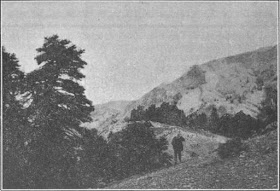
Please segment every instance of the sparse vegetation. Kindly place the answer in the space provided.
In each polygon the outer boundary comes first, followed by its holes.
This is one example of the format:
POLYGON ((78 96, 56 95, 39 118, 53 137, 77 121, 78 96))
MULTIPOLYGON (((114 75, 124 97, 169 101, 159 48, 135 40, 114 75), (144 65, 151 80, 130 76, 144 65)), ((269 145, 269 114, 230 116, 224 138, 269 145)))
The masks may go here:
POLYGON ((203 70, 197 65, 193 65, 189 70, 187 74, 188 77, 198 79, 198 83, 201 84, 206 83, 205 75, 203 70))

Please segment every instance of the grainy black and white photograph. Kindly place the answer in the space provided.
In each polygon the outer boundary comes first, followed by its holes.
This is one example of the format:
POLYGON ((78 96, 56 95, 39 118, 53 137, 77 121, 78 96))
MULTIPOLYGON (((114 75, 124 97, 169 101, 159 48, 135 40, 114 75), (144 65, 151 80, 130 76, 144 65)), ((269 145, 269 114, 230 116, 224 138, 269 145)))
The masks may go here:
POLYGON ((1 189, 8 189, 147 189, 213 189, 260 189, 279 190, 279 168, 278 89, 278 2, 272 1, 157 1, 3 1, 1 5, 1 141, 1 189))

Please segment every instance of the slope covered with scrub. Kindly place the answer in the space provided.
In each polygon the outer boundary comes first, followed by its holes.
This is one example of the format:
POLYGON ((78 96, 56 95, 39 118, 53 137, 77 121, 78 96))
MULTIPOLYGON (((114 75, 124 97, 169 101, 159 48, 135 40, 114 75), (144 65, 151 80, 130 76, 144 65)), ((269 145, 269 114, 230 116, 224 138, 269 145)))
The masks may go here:
POLYGON ((109 189, 191 189, 278 189, 278 158, 277 154, 278 152, 277 131, 275 130, 264 135, 247 140, 244 144, 248 145, 248 150, 237 157, 224 160, 219 159, 216 155, 212 155, 207 158, 193 158, 181 164, 147 174, 135 176, 119 182, 115 182, 108 186, 109 189))

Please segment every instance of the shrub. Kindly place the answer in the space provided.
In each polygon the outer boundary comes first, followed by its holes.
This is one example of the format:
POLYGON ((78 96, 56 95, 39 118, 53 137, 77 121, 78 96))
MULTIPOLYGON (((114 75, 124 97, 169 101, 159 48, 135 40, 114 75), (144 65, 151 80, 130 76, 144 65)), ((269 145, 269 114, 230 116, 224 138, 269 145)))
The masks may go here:
POLYGON ((80 130, 81 137, 81 141, 80 148, 76 150, 78 155, 79 159, 76 166, 77 170, 76 175, 78 184, 78 188, 93 188, 99 187, 109 178, 110 170, 110 150, 109 146, 106 141, 102 136, 98 135, 98 131, 95 129, 85 129, 80 130))
POLYGON ((223 159, 228 158, 239 156, 239 154, 243 151, 247 151, 248 148, 242 143, 240 138, 235 138, 228 141, 224 144, 221 144, 217 150, 218 151, 218 155, 223 159))
POLYGON ((277 114, 277 87, 276 83, 271 83, 273 84, 266 84, 264 88, 265 94, 265 99, 262 101, 260 109, 260 112, 258 116, 258 119, 262 120, 265 124, 266 125, 278 120, 277 119, 278 115, 277 114))
POLYGON ((138 174, 162 167, 170 164, 171 157, 164 151, 168 148, 168 144, 167 140, 163 137, 157 138, 156 137, 153 131, 150 127, 150 123, 134 123, 128 124, 128 127, 117 133, 113 134, 109 140, 109 143, 113 149, 113 153, 115 164, 113 171, 116 175, 118 179, 122 179, 131 175, 138 174))

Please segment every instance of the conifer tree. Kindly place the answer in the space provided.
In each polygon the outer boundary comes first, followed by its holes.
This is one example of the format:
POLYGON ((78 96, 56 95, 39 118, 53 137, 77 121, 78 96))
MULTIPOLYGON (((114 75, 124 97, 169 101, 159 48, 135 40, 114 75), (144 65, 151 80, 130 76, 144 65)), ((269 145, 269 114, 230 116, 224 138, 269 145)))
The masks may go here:
POLYGON ((27 75, 26 80, 30 104, 28 109, 29 121, 31 121, 34 131, 32 140, 29 146, 33 153, 33 156, 31 161, 34 171, 35 188, 74 188, 77 184, 75 181, 75 167, 77 160, 76 154, 78 145, 80 125, 85 122, 91 122, 91 118, 90 114, 94 109, 91 103, 84 94, 84 89, 78 82, 85 77, 80 71, 87 64, 81 57, 85 50, 80 50, 68 40, 61 40, 56 34, 50 37, 46 37, 43 46, 37 49, 38 55, 35 59, 41 67, 27 75))
POLYGON ((25 170, 26 165, 27 161, 27 153, 25 147, 25 143, 27 140, 27 121, 24 115, 22 107, 19 101, 16 97, 22 92, 23 88, 22 89, 24 74, 19 67, 18 60, 15 55, 7 52, 3 46, 2 48, 2 61, 3 99, 3 185, 4 188, 21 188, 25 187, 28 183, 27 179, 28 177, 25 170))

